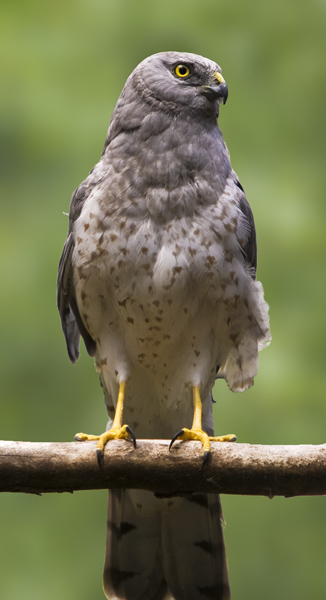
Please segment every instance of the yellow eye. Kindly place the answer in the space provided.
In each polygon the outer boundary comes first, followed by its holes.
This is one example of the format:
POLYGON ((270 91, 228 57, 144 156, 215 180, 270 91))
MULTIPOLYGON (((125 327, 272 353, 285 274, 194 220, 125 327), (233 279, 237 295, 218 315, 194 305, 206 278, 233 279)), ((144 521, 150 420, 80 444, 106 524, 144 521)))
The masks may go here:
POLYGON ((187 65, 181 64, 175 67, 174 71, 177 76, 181 78, 184 78, 190 75, 190 69, 187 65))

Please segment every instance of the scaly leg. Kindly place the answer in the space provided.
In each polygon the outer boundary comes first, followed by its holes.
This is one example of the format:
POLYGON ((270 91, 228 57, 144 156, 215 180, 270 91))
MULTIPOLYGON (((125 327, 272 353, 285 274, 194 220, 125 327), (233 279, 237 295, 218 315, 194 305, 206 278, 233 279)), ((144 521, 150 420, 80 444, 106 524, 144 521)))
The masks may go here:
POLYGON ((114 420, 111 429, 98 436, 99 435, 90 435, 82 433, 75 434, 75 439, 78 441, 91 441, 98 440, 97 449, 97 458, 99 466, 101 467, 103 461, 105 445, 112 439, 128 439, 131 437, 133 441, 134 447, 136 447, 136 438, 134 433, 128 425, 122 425, 123 409, 125 394, 125 382, 121 382, 119 386, 119 391, 114 420))
POLYGON ((236 441, 236 437, 234 434, 230 434, 216 437, 210 436, 202 430, 202 404, 199 390, 199 386, 193 386, 193 402, 194 410, 193 423, 191 429, 184 428, 177 433, 173 438, 170 444, 170 449, 175 441, 178 439, 182 440, 196 440, 201 442, 203 449, 204 458, 203 461, 205 463, 208 457, 210 450, 210 441, 227 442, 232 442, 236 441))

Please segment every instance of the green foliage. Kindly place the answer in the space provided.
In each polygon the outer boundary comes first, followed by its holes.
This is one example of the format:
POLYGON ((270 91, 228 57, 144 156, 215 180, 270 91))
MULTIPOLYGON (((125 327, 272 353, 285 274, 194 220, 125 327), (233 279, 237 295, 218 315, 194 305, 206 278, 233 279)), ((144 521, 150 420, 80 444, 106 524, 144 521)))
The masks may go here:
MULTIPOLYGON (((100 432, 105 428, 106 414, 94 368, 84 349, 79 363, 73 368, 69 363, 55 305, 56 268, 67 230, 67 212, 71 193, 98 160, 112 108, 130 71, 143 57, 161 50, 186 50, 206 55, 220 64, 229 87, 229 102, 221 109, 220 124, 232 156, 232 160, 255 214, 259 247, 258 277, 262 280, 271 310, 272 344, 261 356, 260 370, 254 388, 242 396, 231 394, 222 381, 215 386, 217 432, 235 431, 240 442, 294 444, 324 442, 326 417, 324 356, 325 270, 324 136, 326 79, 324 65, 326 4, 320 0, 226 1, 198 0, 154 2, 147 0, 59 0, 55 3, 4 1, 2 8, 0 43, 5 65, 2 73, 0 110, 2 189, 0 233, 1 267, 1 439, 40 441, 69 441, 78 430, 100 432)), ((101 491, 81 494, 40 497, 5 495, 1 496, 0 596, 9 600, 100 599, 106 523, 106 494, 101 491)), ((233 598, 272 599, 323 597, 325 590, 324 498, 278 499, 223 497, 227 543, 233 598)))

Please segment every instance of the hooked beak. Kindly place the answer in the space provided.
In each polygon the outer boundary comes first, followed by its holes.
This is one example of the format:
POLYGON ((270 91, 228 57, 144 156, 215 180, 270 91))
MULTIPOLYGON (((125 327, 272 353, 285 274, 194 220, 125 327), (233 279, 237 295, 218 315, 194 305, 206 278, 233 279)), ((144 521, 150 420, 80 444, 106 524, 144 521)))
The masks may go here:
POLYGON ((214 79, 217 80, 217 85, 202 86, 202 92, 208 97, 212 99, 216 99, 220 98, 223 100, 223 104, 225 104, 227 100, 228 96, 228 88, 226 83, 224 79, 220 73, 217 70, 213 75, 214 79))

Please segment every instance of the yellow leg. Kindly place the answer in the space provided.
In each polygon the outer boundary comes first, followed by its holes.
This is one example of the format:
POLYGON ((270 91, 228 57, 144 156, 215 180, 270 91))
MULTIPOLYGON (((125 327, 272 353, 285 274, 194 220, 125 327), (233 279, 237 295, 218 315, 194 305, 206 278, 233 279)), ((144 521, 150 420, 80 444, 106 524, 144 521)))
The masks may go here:
POLYGON ((234 434, 230 434, 216 437, 210 436, 202 430, 202 404, 200 395, 199 386, 193 386, 193 402, 194 412, 193 421, 191 429, 184 428, 174 436, 170 444, 170 448, 177 439, 184 441, 185 440, 196 440, 201 442, 204 456, 204 462, 207 460, 210 449, 210 441, 227 442, 232 442, 236 441, 236 437, 234 434))
POLYGON ((97 449, 97 458, 100 467, 103 460, 105 447, 109 440, 114 439, 128 439, 131 437, 133 441, 134 447, 136 447, 136 438, 131 428, 127 425, 122 425, 123 409, 125 394, 125 382, 121 382, 119 386, 119 390, 114 420, 111 429, 100 435, 90 435, 82 433, 75 434, 75 439, 78 441, 91 441, 98 440, 97 449))

